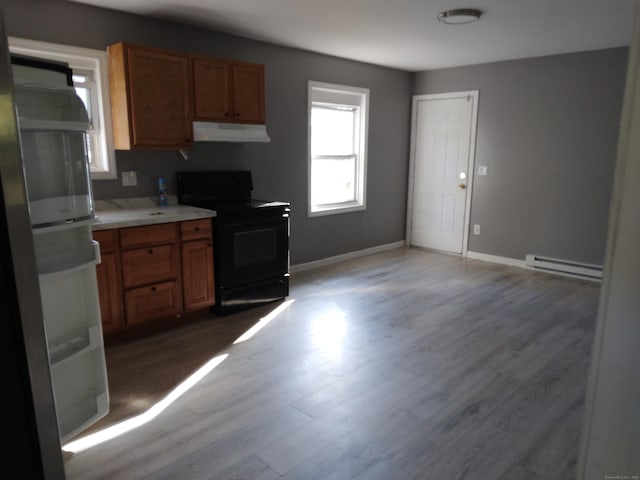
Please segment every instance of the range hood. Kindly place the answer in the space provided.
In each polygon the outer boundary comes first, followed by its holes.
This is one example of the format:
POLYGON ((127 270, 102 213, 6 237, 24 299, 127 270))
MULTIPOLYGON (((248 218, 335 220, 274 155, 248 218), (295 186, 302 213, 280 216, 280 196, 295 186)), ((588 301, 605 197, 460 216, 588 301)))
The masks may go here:
POLYGON ((270 138, 267 133, 265 125, 251 124, 237 124, 195 121, 193 123, 193 138, 194 142, 201 142, 205 141, 214 142, 270 142, 270 138))

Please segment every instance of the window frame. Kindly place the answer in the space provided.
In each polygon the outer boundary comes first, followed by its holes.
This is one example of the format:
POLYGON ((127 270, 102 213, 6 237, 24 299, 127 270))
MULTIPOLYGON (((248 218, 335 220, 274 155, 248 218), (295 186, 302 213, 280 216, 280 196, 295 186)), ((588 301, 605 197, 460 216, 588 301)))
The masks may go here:
MULTIPOLYGON (((309 217, 321 216, 366 210, 366 184, 369 104, 370 91, 366 88, 356 87, 313 81, 308 81, 308 107, 307 111, 308 123, 307 160, 308 176, 308 199, 307 204, 309 217), (358 113, 357 117, 358 129, 357 137, 354 141, 355 145, 355 199, 345 202, 314 205, 311 200, 312 178, 312 167, 314 159, 311 150, 312 137, 311 126, 311 117, 313 105, 329 107, 333 106, 340 107, 356 107, 358 113)), ((341 155, 322 155, 317 157, 334 158, 340 158, 341 155)))
POLYGON ((83 70, 92 72, 92 78, 97 88, 90 90, 95 104, 92 108, 94 125, 91 133, 93 137, 98 139, 98 144, 93 147, 99 159, 100 169, 90 168, 91 180, 117 179, 117 174, 114 149, 112 147, 113 143, 108 76, 108 57, 105 51, 12 37, 8 37, 9 49, 11 53, 67 63, 81 75, 83 70), (95 122, 98 122, 98 133, 95 135, 95 122))

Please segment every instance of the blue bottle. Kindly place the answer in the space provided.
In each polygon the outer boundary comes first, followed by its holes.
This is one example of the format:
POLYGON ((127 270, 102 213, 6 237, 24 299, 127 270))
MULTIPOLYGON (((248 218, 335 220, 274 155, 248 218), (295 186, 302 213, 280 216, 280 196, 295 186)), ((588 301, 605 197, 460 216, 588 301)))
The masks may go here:
POLYGON ((159 203, 160 207, 167 207, 168 205, 168 201, 166 191, 166 183, 164 179, 165 178, 159 178, 158 182, 159 192, 159 203))

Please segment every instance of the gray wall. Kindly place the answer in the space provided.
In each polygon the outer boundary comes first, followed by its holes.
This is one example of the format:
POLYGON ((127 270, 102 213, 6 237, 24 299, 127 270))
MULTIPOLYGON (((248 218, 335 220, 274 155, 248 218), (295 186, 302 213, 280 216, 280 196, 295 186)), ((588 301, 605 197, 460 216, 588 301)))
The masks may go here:
POLYGON ((196 144, 188 161, 180 160, 174 151, 116 152, 118 172, 131 169, 138 171, 139 186, 123 188, 117 180, 94 181, 96 199, 154 195, 157 176, 167 177, 169 192, 175 192, 174 172, 180 170, 247 168, 254 173, 255 197, 292 201, 291 260, 296 264, 404 239, 404 231, 410 107, 410 95, 480 89, 476 165, 489 165, 489 177, 475 177, 470 224, 481 224, 482 236, 470 236, 470 251, 521 259, 533 253, 600 264, 603 260, 605 234, 628 49, 616 49, 429 71, 413 74, 287 48, 187 26, 56 0, 5 0, 5 13, 9 35, 99 49, 119 40, 262 63, 266 66, 266 122, 273 142, 269 144, 196 144), (306 92, 308 79, 371 88, 371 98, 367 203, 367 211, 307 219, 306 92))
POLYGON ((56 0, 5 0, 5 13, 8 35, 103 50, 109 44, 124 41, 265 64, 266 74, 266 123, 272 140, 271 144, 196 144, 188 161, 179 160, 175 151, 116 152, 117 171, 133 169, 138 172, 139 186, 123 188, 117 180, 93 181, 95 199, 156 195, 156 178, 167 177, 169 193, 175 192, 174 173, 180 170, 223 169, 250 169, 254 176, 254 197, 290 201, 292 205, 291 238, 291 262, 297 264, 404 239, 406 188, 408 162, 412 74, 404 72, 268 44, 168 22, 56 0), (307 219, 307 80, 314 80, 369 88, 371 92, 368 166, 367 211, 307 219))
POLYGON ((422 72, 415 76, 414 94, 437 93, 476 89, 480 91, 475 165, 488 165, 489 176, 474 177, 471 224, 481 224, 481 236, 470 235, 469 250, 499 256, 521 259, 528 253, 599 264, 603 263, 607 225, 626 68, 627 48, 544 57, 422 72))
POLYGON ((640 256, 637 249, 640 244, 640 185, 637 180, 640 176, 640 13, 636 12, 634 34, 631 49, 612 202, 606 259, 606 266, 601 293, 586 401, 577 479, 584 480, 599 480, 607 478, 638 478, 640 467, 640 378, 634 365, 640 365, 640 297, 637 292, 640 281, 640 256))

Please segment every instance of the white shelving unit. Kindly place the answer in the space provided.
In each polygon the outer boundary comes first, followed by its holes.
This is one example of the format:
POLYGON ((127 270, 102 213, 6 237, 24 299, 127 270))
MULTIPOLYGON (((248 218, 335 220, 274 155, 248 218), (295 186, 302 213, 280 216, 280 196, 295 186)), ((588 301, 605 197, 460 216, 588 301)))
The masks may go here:
POLYGON ((72 71, 60 64, 48 64, 32 58, 12 58, 14 77, 21 79, 14 87, 21 142, 21 148, 38 271, 53 390, 60 435, 63 443, 108 413, 108 391, 95 265, 100 261, 98 245, 92 240, 90 222, 94 215, 86 138, 89 120, 85 105, 71 85, 72 71))
POLYGON ((34 229, 34 240, 38 265, 40 286, 53 387, 61 439, 63 443, 108 413, 108 396, 107 379, 95 267, 99 261, 98 244, 91 239, 90 226, 71 226, 65 230, 34 229))

